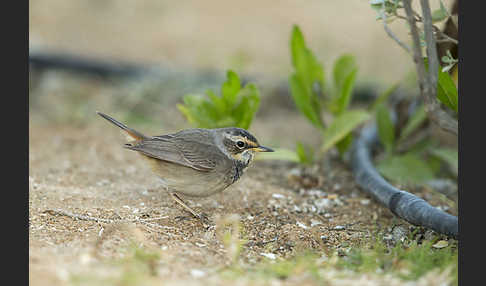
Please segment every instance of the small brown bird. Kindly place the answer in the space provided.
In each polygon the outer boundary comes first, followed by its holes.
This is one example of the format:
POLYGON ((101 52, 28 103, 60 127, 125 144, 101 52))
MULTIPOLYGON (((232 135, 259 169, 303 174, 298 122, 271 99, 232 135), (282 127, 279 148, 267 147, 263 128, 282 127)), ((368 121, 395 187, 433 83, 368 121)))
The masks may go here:
POLYGON ((147 159, 156 175, 161 179, 164 186, 174 200, 199 219, 206 219, 202 215, 193 210, 180 198, 178 194, 194 197, 205 197, 222 191, 238 180, 254 158, 255 152, 273 152, 272 149, 260 145, 255 137, 246 130, 234 127, 211 129, 205 129, 199 128, 182 130, 176 133, 157 136, 146 136, 105 114, 96 112, 102 117, 124 130, 132 140, 123 146, 128 149, 137 151, 147 159))

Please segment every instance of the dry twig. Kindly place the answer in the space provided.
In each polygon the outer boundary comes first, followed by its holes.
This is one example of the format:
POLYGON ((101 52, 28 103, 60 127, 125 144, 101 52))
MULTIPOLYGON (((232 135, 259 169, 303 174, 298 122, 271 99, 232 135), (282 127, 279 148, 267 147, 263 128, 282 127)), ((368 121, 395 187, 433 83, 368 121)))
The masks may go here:
POLYGON ((425 103, 425 108, 430 119, 443 129, 458 136, 458 125, 457 120, 441 109, 440 105, 436 98, 438 73, 437 73, 439 66, 436 43, 432 22, 431 13, 428 0, 421 0, 425 38, 427 48, 426 51, 429 64, 428 73, 426 72, 420 45, 420 40, 414 11, 411 6, 411 0, 403 0, 404 7, 406 12, 411 31, 413 42, 413 55, 418 77, 420 91, 425 103))

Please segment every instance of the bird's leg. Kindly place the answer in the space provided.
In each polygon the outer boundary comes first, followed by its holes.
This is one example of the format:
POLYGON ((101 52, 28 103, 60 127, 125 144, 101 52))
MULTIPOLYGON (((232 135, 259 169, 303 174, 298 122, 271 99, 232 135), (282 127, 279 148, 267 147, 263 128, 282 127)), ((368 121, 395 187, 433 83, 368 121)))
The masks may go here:
POLYGON ((176 193, 172 192, 170 192, 171 197, 178 203, 188 211, 195 217, 199 219, 204 223, 209 219, 204 215, 198 213, 188 206, 176 193))

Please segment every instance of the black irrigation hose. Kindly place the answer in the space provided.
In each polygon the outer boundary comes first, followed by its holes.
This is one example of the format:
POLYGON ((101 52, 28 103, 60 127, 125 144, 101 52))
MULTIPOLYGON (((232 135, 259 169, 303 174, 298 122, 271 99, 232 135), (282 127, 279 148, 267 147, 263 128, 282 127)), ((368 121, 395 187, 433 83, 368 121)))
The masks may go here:
POLYGON ((123 63, 97 58, 97 59, 61 52, 47 52, 45 51, 41 52, 29 51, 29 64, 34 67, 40 69, 59 69, 72 71, 105 77, 115 76, 128 77, 135 77, 147 72, 147 68, 137 64, 123 63))
POLYGON ((429 228, 439 233, 448 235, 456 239, 459 237, 458 230, 458 218, 442 211, 432 206, 424 200, 408 192, 396 188, 386 181, 377 171, 372 163, 371 150, 379 141, 376 124, 373 123, 364 127, 361 131, 359 136, 354 143, 351 152, 351 166, 356 181, 360 187, 389 209, 396 215, 412 224, 429 228))

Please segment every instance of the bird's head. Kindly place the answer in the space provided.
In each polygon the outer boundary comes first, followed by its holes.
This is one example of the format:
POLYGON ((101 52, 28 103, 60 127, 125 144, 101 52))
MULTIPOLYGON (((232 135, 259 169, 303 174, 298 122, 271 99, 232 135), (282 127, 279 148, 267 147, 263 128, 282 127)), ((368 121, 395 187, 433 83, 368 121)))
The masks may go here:
POLYGON ((222 148, 224 148, 224 152, 235 160, 247 165, 251 162, 255 154, 259 152, 272 152, 274 151, 270 148, 260 145, 255 137, 246 130, 241 128, 232 127, 226 128, 217 129, 218 136, 221 136, 222 148))

